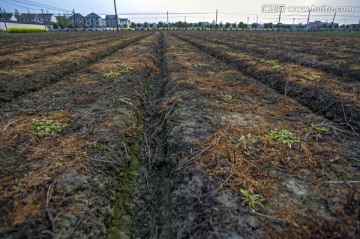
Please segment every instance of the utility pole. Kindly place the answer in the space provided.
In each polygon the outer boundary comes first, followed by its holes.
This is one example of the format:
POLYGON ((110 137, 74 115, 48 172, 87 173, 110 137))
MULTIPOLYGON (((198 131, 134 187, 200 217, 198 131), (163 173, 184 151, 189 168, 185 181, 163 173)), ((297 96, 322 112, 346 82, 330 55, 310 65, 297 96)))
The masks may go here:
POLYGON ((331 28, 334 28, 334 23, 336 15, 336 13, 335 11, 334 16, 331 24, 331 28))
POLYGON ((3 18, 5 29, 7 31, 6 19, 5 18, 2 8, 0 8, 1 13, 3 18))
POLYGON ((216 11, 216 20, 215 27, 217 31, 217 26, 216 28, 218 20, 218 8, 216 11))
POLYGON ((258 16, 257 14, 256 21, 256 29, 254 30, 257 30, 258 26, 258 16))
POLYGON ((167 12, 167 21, 168 31, 169 29, 169 19, 168 10, 167 12))
POLYGON ((279 19, 278 24, 279 26, 281 22, 281 18, 282 8, 280 8, 279 19))
POLYGON ((309 24, 310 16, 311 11, 310 10, 308 15, 307 22, 307 26, 309 24))
POLYGON ((117 13, 116 0, 114 0, 114 6, 115 12, 116 22, 117 32, 119 32, 119 21, 117 13))
POLYGON ((75 11, 73 8, 73 20, 75 31, 77 31, 76 24, 76 20, 75 22, 76 16, 75 15, 75 11))

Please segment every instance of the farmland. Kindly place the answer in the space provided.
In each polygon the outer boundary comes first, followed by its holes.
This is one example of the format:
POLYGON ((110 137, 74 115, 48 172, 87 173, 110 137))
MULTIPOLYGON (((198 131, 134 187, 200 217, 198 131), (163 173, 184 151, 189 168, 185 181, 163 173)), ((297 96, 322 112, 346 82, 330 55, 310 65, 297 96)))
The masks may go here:
POLYGON ((118 34, 114 32, 53 33, 4 35, 0 39, 0 238, 272 238, 359 238, 360 225, 359 190, 360 168, 360 39, 355 35, 316 34, 269 32, 179 31, 129 31, 118 34))

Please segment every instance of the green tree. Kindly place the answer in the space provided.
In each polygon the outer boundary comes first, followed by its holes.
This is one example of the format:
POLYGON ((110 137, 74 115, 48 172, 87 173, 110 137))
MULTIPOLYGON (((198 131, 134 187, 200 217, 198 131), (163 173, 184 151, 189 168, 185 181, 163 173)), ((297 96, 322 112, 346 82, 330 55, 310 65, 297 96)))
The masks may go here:
POLYGON ((243 29, 244 27, 245 29, 244 24, 243 22, 239 22, 238 27, 238 28, 243 29))
POLYGON ((90 27, 89 26, 86 22, 83 27, 86 29, 90 27))
POLYGON ((59 24, 57 23, 53 23, 52 25, 53 29, 58 29, 59 28, 59 24))
POLYGON ((227 21, 225 25, 225 29, 231 28, 230 27, 230 23, 228 22, 227 21))
POLYGON ((67 25, 68 26, 66 27, 71 29, 75 27, 76 26, 72 23, 68 23, 67 25))
POLYGON ((234 23, 231 25, 233 26, 231 27, 236 29, 237 28, 237 24, 235 23, 234 23))
POLYGON ((220 29, 223 29, 224 25, 225 24, 221 23, 219 25, 220 29))
POLYGON ((144 22, 143 26, 144 28, 148 28, 149 27, 149 23, 148 22, 144 22))
POLYGON ((253 28, 257 28, 258 24, 256 23, 252 23, 251 27, 253 28))
POLYGON ((132 28, 136 28, 136 23, 132 22, 131 21, 130 27, 132 28))
POLYGON ((15 17, 19 22, 20 19, 20 14, 18 10, 16 8, 14 12, 15 17))

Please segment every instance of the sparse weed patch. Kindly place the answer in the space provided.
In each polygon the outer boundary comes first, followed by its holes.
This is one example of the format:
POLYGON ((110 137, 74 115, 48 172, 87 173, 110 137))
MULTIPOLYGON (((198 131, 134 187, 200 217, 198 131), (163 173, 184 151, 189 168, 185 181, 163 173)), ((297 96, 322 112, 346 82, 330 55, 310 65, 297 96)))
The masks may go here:
POLYGON ((278 71, 282 69, 281 67, 276 61, 272 60, 269 60, 265 61, 265 64, 271 67, 273 70, 278 71))
POLYGON ((111 71, 108 73, 106 73, 102 76, 105 76, 107 78, 114 78, 126 73, 132 72, 133 70, 133 69, 129 67, 125 67, 125 68, 117 72, 111 71))
POLYGON ((263 206, 262 202, 266 200, 260 195, 258 194, 253 194, 249 192, 250 191, 244 189, 240 189, 240 191, 243 196, 243 204, 248 204, 250 209, 255 212, 256 210, 256 205, 263 207, 263 206))
POLYGON ((311 123, 310 126, 311 127, 305 128, 305 132, 307 132, 307 137, 310 136, 312 136, 316 138, 316 140, 317 140, 321 139, 324 134, 330 134, 331 131, 330 128, 321 124, 319 124, 311 123))
POLYGON ((233 97, 231 95, 227 94, 222 94, 224 95, 219 95, 219 97, 223 100, 227 102, 231 102, 233 99, 233 97))
POLYGON ((347 62, 346 60, 336 60, 335 62, 340 65, 344 65, 348 63, 347 62))
POLYGON ((306 79, 310 81, 320 81, 320 76, 314 75, 308 75, 304 77, 306 78, 306 79))
POLYGON ((55 135, 56 133, 60 133, 64 127, 65 128, 67 125, 67 124, 52 120, 34 120, 32 121, 32 125, 30 128, 33 133, 41 135, 55 135))
POLYGON ((230 143, 235 145, 236 149, 240 148, 240 146, 243 150, 243 153, 247 156, 251 156, 258 151, 259 151, 258 145, 259 141, 257 136, 250 134, 245 135, 247 136, 241 135, 240 137, 236 136, 229 136, 228 139, 230 143))
POLYGON ((294 134, 286 130, 271 130, 266 136, 266 138, 270 141, 277 141, 288 146, 290 149, 294 143, 300 142, 300 139, 294 134))

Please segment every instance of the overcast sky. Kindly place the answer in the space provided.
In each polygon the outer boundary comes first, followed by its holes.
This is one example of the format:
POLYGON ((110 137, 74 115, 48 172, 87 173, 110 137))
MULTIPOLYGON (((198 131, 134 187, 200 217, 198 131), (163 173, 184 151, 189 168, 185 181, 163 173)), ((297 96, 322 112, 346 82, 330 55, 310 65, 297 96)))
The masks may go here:
MULTIPOLYGON (((336 6, 346 7, 351 6, 355 7, 353 12, 337 12, 335 22, 344 23, 358 23, 360 20, 360 0, 303 0, 299 1, 287 0, 252 0, 248 1, 232 0, 183 0, 179 1, 169 0, 134 0, 128 1, 120 0, 116 0, 117 4, 118 14, 122 17, 126 17, 135 22, 142 22, 146 21, 151 22, 166 21, 166 12, 169 11, 169 21, 180 21, 194 22, 205 21, 212 22, 215 18, 216 9, 219 9, 218 22, 225 22, 255 22, 258 17, 258 22, 278 22, 279 13, 266 13, 262 12, 263 6, 267 4, 286 4, 286 10, 282 14, 281 23, 292 23, 295 17, 295 23, 306 23, 308 12, 288 12, 288 6, 320 6, 324 5, 338 7, 336 6), (124 14, 135 13, 139 14, 150 13, 163 13, 154 15, 126 15, 124 14)), ((100 15, 110 14, 114 14, 114 9, 113 0, 13 0, 0 0, 0 7, 4 8, 7 12, 13 12, 15 8, 22 12, 39 12, 43 9, 56 14, 63 14, 64 12, 59 9, 71 11, 72 9, 84 15, 94 12, 100 15), (45 3, 48 7, 36 5, 45 3), (49 9, 52 7, 56 9, 49 9)), ((332 22, 334 11, 328 12, 311 12, 310 21, 318 20, 332 22)))

